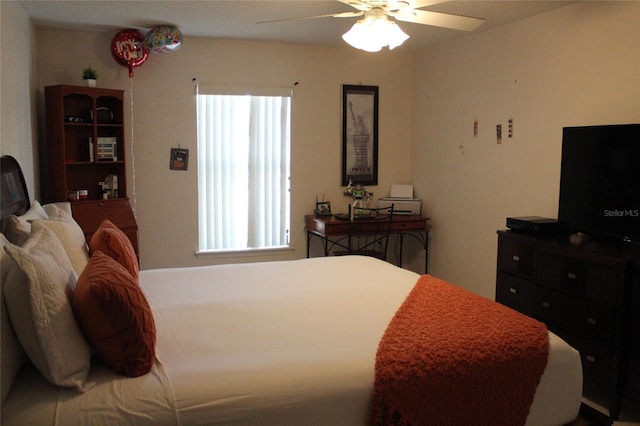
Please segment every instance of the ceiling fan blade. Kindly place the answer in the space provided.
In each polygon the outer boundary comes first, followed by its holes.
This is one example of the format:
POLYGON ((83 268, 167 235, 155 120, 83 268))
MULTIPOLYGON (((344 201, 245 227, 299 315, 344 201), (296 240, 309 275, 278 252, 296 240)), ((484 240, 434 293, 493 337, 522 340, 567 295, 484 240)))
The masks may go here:
POLYGON ((344 13, 329 14, 313 16, 301 17, 296 17, 277 19, 271 20, 257 21, 256 23, 258 24, 289 21, 302 20, 322 18, 332 17, 341 18, 347 18, 363 16, 364 12, 342 12, 344 13))
POLYGON ((396 19, 402 21, 440 27, 466 31, 474 31, 485 22, 485 19, 437 12, 417 10, 412 10, 392 15, 396 19))
POLYGON ((336 0, 342 3, 346 4, 358 10, 365 11, 371 10, 371 6, 364 1, 360 0, 336 0))
POLYGON ((342 3, 349 5, 359 10, 368 11, 375 7, 379 7, 386 10, 397 10, 409 8, 414 9, 425 7, 431 5, 445 2, 450 0, 336 0, 342 3))
POLYGON ((419 9, 428 6, 432 5, 446 2, 448 0, 408 0, 408 2, 411 8, 415 9, 419 9))

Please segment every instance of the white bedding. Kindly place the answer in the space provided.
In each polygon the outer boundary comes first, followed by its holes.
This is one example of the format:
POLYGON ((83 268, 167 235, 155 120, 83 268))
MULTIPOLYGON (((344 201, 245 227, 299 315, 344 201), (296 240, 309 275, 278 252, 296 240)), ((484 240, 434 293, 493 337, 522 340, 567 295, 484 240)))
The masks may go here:
MULTIPOLYGON (((377 345, 389 321, 417 280, 419 275, 371 258, 339 257, 309 259, 297 261, 149 271, 142 274, 141 282, 157 311, 158 355, 168 370, 173 385, 178 412, 184 424, 196 424, 206 418, 208 424, 275 424, 366 425, 373 380, 377 345)), ((577 414, 581 398, 582 376, 578 352, 552 334, 550 359, 535 399, 528 421, 530 425, 560 424, 573 420, 577 414)))
POLYGON ((30 364, 25 365, 15 380, 10 393, 2 407, 1 425, 6 426, 23 426, 27 425, 42 426, 65 426, 78 425, 89 426, 106 425, 167 426, 179 424, 169 380, 161 364, 156 363, 148 374, 140 377, 132 378, 117 375, 113 370, 97 362, 92 367, 88 380, 97 384, 84 394, 72 389, 53 386, 30 364))
POLYGON ((281 424, 285 421, 290 424, 356 425, 365 424, 370 393, 373 386, 373 370, 377 345, 389 321, 416 281, 416 274, 370 258, 341 257, 329 259, 320 258, 298 261, 207 267, 204 275, 201 268, 150 271, 143 274, 140 281, 156 309, 158 335, 157 354, 169 371, 174 389, 178 411, 184 424, 193 424, 204 418, 211 424, 281 424))
MULTIPOLYGON (((167 413, 173 409, 170 404, 159 410, 157 403, 149 404, 166 424, 245 424, 366 425, 374 376, 375 354, 379 340, 394 313, 416 282, 418 275, 375 259, 356 257, 335 257, 249 264, 141 271, 140 280, 153 309, 157 328, 157 358, 155 388, 159 395, 148 400, 164 401, 167 392, 173 393, 178 420, 167 413)), ((579 354, 550 332, 550 357, 526 424, 539 426, 567 423, 576 417, 581 400, 582 377, 579 354)), ((54 393, 68 396, 45 399, 61 402, 54 410, 61 422, 32 417, 32 424, 84 424, 75 413, 78 407, 89 410, 90 404, 101 399, 93 390, 70 398, 68 392, 40 383, 39 394, 54 393)), ((24 380, 37 381, 37 377, 26 377, 23 370, 3 409, 3 424, 25 424, 14 420, 16 407, 25 407, 35 397, 24 384, 24 380)), ((123 424, 106 416, 102 424, 123 424)), ((126 399, 128 386, 116 389, 126 399)))

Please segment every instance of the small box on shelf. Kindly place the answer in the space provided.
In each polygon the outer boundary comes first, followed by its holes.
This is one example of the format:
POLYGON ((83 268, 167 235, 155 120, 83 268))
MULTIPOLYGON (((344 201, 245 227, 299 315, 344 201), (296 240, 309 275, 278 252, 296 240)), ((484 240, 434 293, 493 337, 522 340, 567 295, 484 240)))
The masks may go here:
POLYGON ((117 141, 115 137, 98 137, 98 161, 118 161, 117 148, 117 141))

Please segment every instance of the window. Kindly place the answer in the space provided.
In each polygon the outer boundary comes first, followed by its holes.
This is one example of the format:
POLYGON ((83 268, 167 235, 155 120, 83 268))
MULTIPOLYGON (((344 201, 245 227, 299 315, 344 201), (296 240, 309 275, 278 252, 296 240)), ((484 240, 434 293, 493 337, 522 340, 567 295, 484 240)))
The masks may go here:
POLYGON ((199 86, 197 97, 199 244, 199 251, 247 250, 285 247, 290 245, 290 125, 291 89, 249 90, 250 95, 239 89, 199 86))

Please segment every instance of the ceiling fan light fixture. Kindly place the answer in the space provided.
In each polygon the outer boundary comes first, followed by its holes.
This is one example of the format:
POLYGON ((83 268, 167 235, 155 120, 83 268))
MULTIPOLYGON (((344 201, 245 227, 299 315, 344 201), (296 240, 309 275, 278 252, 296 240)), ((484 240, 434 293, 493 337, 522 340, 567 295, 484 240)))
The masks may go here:
POLYGON ((375 52, 380 51, 383 47, 388 46, 390 50, 401 45, 405 41, 410 37, 403 32, 395 22, 389 20, 385 14, 381 16, 368 13, 366 17, 356 22, 350 30, 341 37, 348 43, 355 48, 371 52, 375 52))
POLYGON ((391 50, 403 44, 409 37, 395 22, 390 21, 389 20, 390 24, 387 28, 387 37, 389 49, 391 50))

